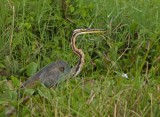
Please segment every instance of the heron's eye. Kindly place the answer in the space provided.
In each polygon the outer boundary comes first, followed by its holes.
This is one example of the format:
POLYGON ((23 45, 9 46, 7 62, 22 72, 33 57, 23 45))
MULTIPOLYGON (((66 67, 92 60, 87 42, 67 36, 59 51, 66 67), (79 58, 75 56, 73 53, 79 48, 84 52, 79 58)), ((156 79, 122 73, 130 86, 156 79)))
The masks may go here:
POLYGON ((64 67, 60 67, 59 70, 62 72, 64 72, 64 67))

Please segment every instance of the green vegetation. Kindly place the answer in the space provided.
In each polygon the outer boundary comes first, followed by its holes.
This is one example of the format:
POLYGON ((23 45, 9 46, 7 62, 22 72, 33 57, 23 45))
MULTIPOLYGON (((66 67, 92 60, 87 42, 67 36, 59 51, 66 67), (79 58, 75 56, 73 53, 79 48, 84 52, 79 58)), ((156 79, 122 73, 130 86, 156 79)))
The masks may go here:
POLYGON ((0 116, 27 116, 43 116, 47 117, 60 116, 76 116, 89 117, 93 116, 100 117, 108 116, 129 117, 160 117, 160 29, 160 0, 71 0, 1 0, 0 3, 0 76, 0 116), (85 65, 79 76, 75 78, 71 78, 66 81, 61 83, 56 88, 48 89, 43 86, 39 86, 35 89, 28 89, 24 90, 22 99, 17 100, 17 94, 20 84, 42 67, 56 60, 66 60, 72 66, 76 64, 78 58, 74 55, 70 46, 70 39, 73 30, 78 28, 97 28, 106 29, 107 33, 103 35, 85 35, 78 38, 77 44, 79 48, 83 48, 85 55, 85 65), (21 105, 24 95, 32 95, 29 101, 21 105), (125 78, 126 73, 128 78, 125 78))

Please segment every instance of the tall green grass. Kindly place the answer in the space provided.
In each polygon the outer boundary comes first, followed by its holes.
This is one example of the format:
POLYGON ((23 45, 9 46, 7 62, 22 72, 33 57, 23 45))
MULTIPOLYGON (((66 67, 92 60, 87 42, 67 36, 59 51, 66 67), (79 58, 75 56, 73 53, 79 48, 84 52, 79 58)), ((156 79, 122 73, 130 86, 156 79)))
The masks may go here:
POLYGON ((146 117, 150 116, 153 117, 160 116, 160 63, 160 56, 159 52, 160 48, 160 16, 160 2, 157 0, 102 0, 74 0, 76 1, 68 0, 44 0, 35 1, 29 0, 7 0, 5 1, 0 1, 0 54, 0 115, 3 116, 11 114, 14 116, 85 116, 117 116, 146 117), (57 87, 50 89, 40 86, 35 89, 27 89, 23 91, 23 95, 30 95, 36 92, 36 95, 32 95, 27 103, 23 105, 21 103, 22 99, 17 100, 17 92, 20 84, 42 67, 56 60, 66 60, 72 66, 76 64, 78 58, 73 54, 70 45, 70 40, 72 31, 77 28, 99 28, 106 29, 107 33, 103 35, 87 35, 78 37, 77 44, 78 47, 83 49, 85 56, 85 65, 80 75, 73 79, 69 79, 65 82, 60 83, 57 87), (127 74, 128 78, 124 78, 123 74, 127 74))

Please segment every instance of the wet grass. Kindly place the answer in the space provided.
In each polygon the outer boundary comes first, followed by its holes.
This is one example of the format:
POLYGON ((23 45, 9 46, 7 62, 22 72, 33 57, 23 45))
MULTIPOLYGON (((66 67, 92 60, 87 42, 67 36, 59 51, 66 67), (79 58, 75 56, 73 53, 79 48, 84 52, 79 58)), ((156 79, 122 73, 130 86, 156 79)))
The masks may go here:
POLYGON ((24 0, 20 1, 16 0, 13 1, 9 0, 7 1, 0 1, 0 12, 1 16, 0 21, 0 31, 1 35, 0 40, 0 116, 83 116, 87 117, 92 116, 115 116, 119 117, 123 116, 138 117, 156 117, 160 116, 160 56, 159 52, 160 48, 160 22, 160 2, 155 0, 142 1, 114 0, 96 0, 91 2, 82 0, 76 1, 64 0, 60 1, 56 0, 42 0, 38 1, 24 0), (77 63, 77 58, 73 53, 70 46, 70 38, 73 30, 79 28, 97 28, 106 29, 107 33, 100 35, 86 35, 78 37, 77 44, 79 48, 83 48, 85 55, 85 65, 82 71, 78 77, 69 79, 65 82, 60 83, 57 87, 49 89, 43 86, 39 86, 33 89, 24 89, 22 98, 17 101, 17 92, 21 83, 34 74, 37 70, 50 63, 57 60, 66 60, 72 67, 77 63), (24 104, 21 103, 26 95, 31 95, 29 101, 24 104))

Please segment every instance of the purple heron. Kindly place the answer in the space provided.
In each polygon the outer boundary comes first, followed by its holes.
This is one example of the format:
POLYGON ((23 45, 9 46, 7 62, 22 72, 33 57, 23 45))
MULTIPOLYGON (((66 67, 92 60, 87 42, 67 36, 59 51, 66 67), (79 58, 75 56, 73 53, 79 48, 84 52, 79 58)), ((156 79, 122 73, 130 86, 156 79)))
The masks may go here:
POLYGON ((82 34, 99 33, 103 33, 106 31, 102 29, 77 29, 75 30, 74 30, 72 35, 71 42, 72 49, 75 54, 79 57, 79 61, 78 61, 77 65, 72 68, 66 62, 62 61, 57 61, 52 63, 48 65, 43 68, 29 79, 22 84, 21 88, 25 87, 29 87, 34 86, 35 82, 37 82, 37 81, 43 84, 47 87, 50 88, 54 86, 62 80, 64 80, 70 77, 76 77, 81 71, 84 64, 84 58, 85 58, 84 54, 82 50, 77 48, 76 45, 76 40, 77 36, 82 34))

